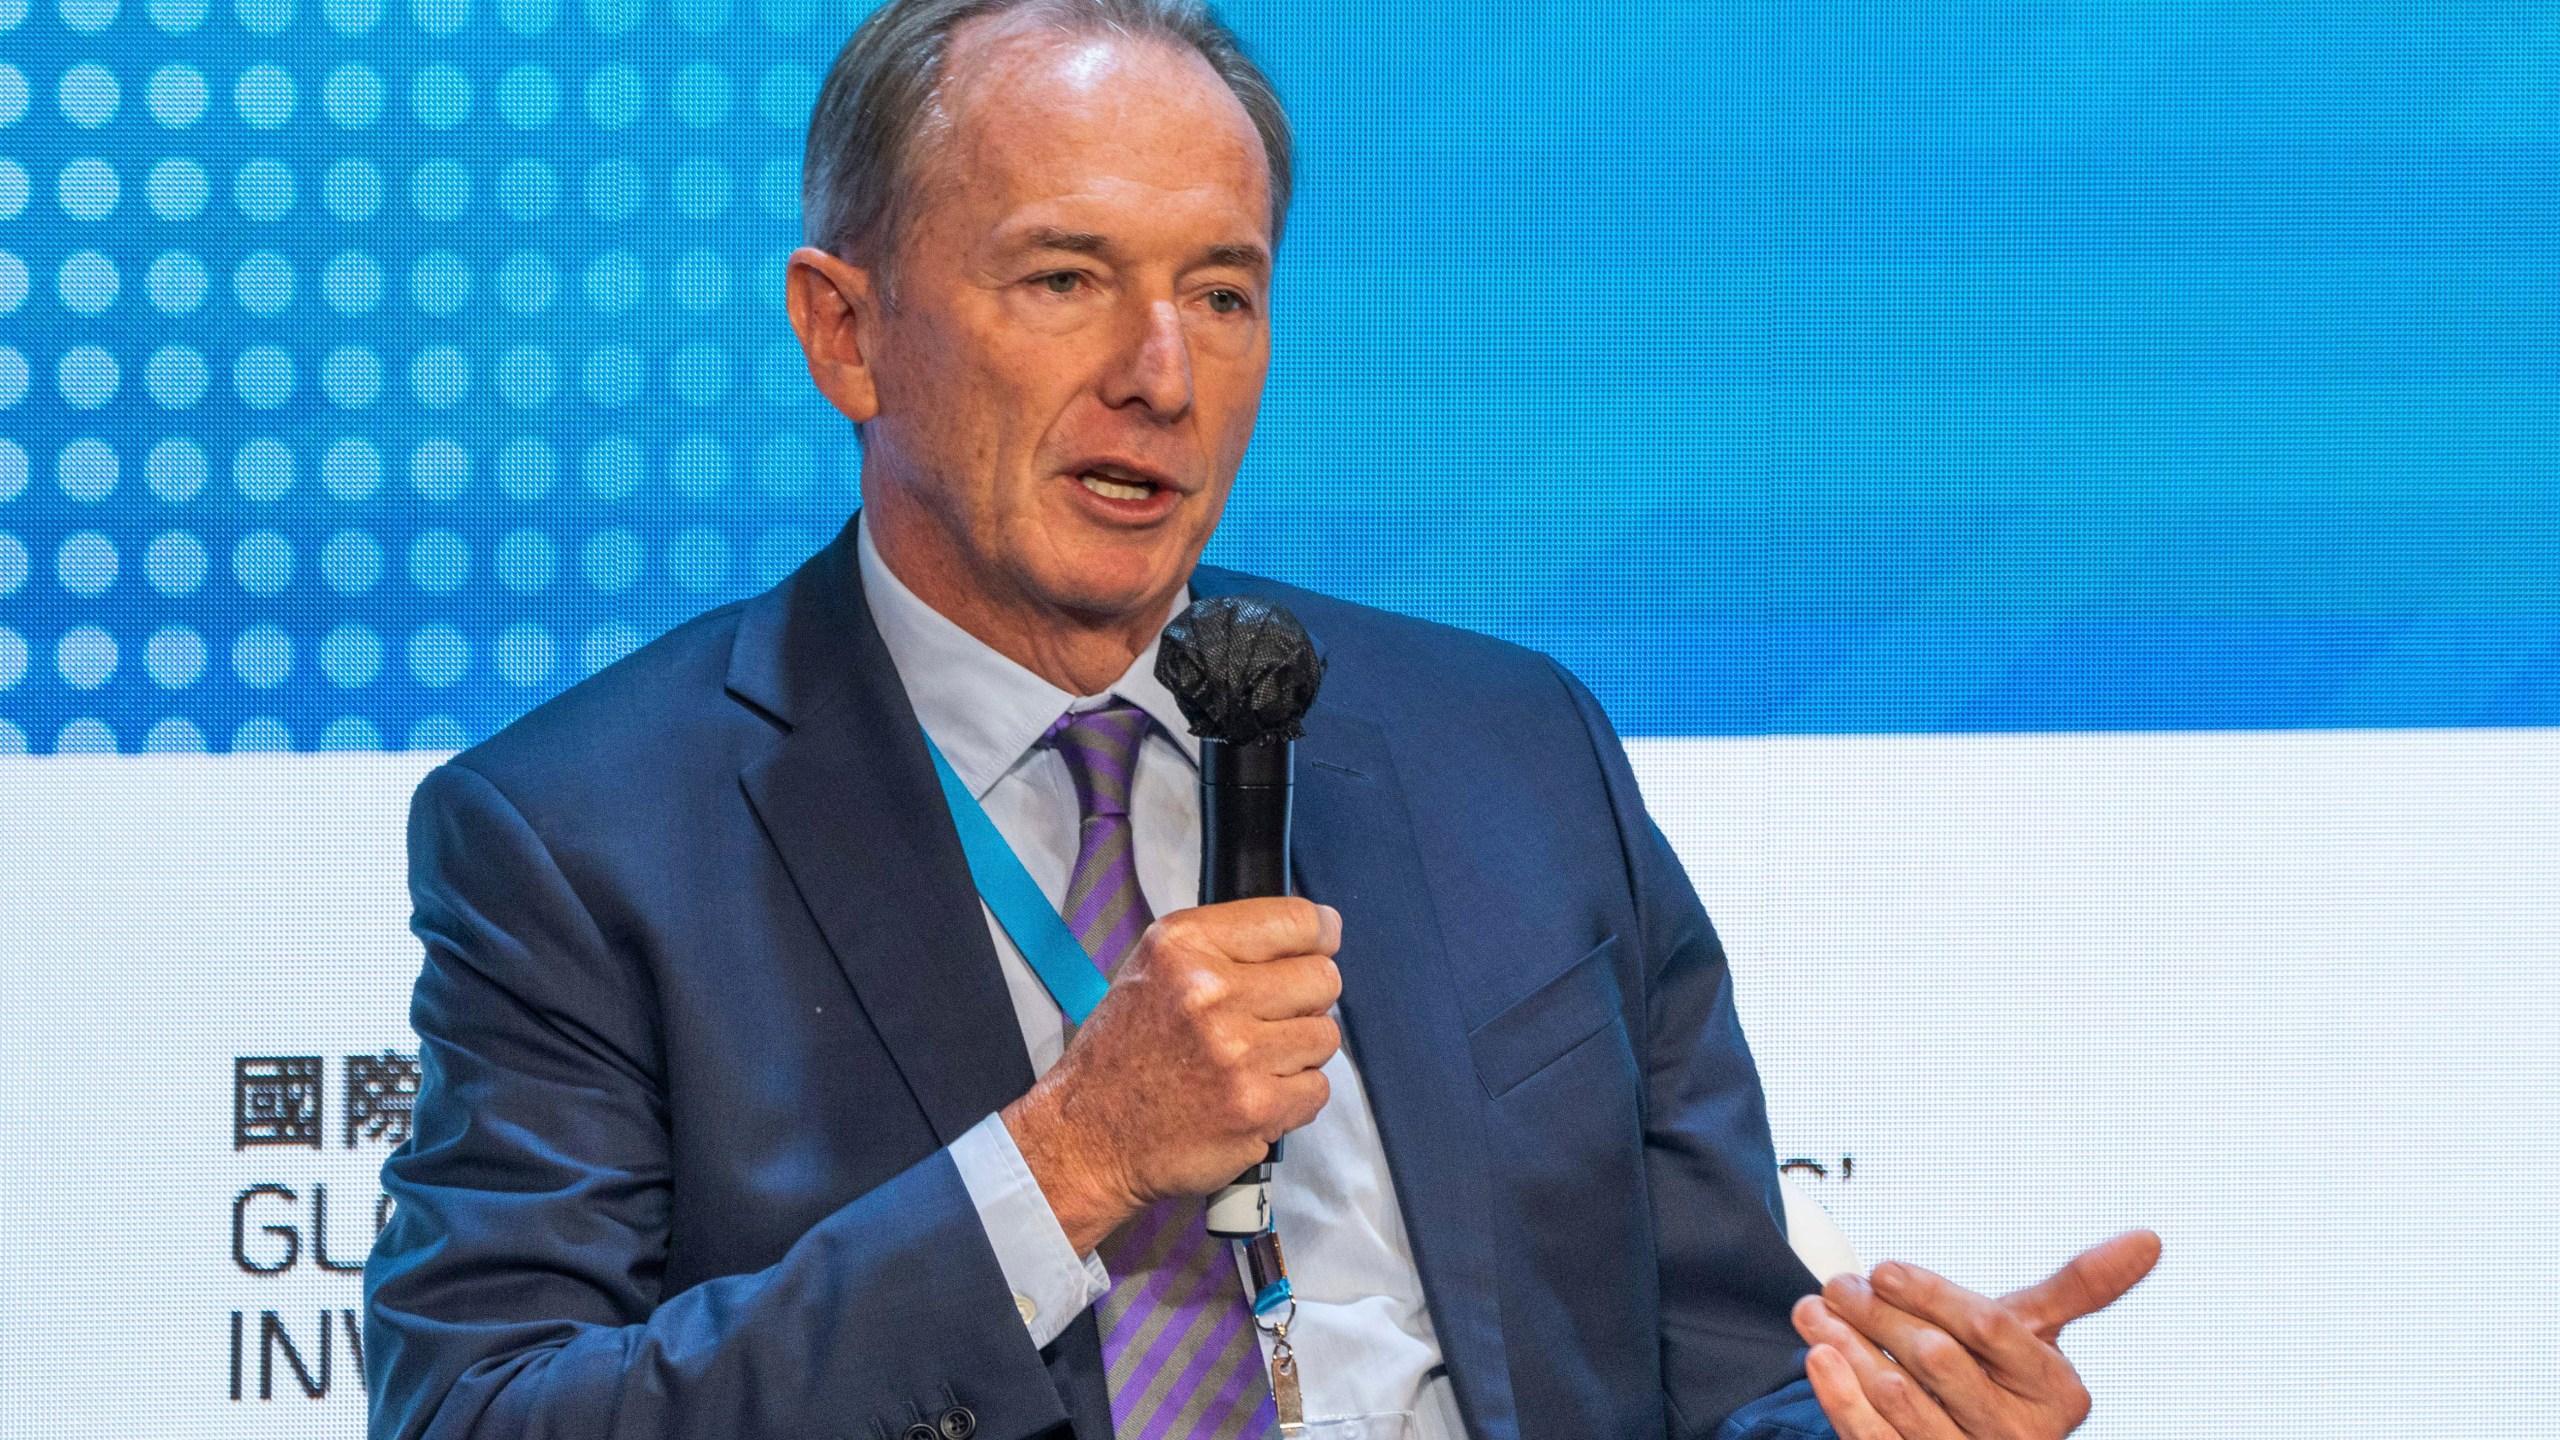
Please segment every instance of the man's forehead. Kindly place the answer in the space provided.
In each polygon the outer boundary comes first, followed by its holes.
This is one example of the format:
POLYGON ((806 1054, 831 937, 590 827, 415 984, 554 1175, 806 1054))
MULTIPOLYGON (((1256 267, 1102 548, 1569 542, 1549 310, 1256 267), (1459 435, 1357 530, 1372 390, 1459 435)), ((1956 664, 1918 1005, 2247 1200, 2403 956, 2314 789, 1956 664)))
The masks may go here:
POLYGON ((946 46, 937 96, 947 100, 967 88, 991 84, 1005 91, 1037 84, 1079 99, 1094 99, 1118 82, 1129 66, 1199 59, 1183 48, 1154 37, 1068 28, 1033 5, 974 18, 955 28, 946 46))
POLYGON ((1075 33, 1009 13, 972 20, 954 35, 920 167, 940 187, 1000 186, 1018 192, 1069 191, 1100 175, 1185 192, 1224 191, 1238 201, 1262 207, 1268 190, 1267 159, 1250 116, 1205 59, 1177 44, 1150 37, 1075 33))

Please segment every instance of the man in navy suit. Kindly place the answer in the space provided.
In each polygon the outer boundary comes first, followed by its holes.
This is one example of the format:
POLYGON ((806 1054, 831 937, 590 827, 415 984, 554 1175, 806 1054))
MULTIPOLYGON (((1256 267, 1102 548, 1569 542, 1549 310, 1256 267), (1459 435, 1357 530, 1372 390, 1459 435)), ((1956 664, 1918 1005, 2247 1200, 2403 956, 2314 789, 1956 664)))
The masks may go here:
POLYGON ((2088 1400, 2053 1335, 2140 1278, 2157 1244, 2137 1231, 2001 1302, 1901 1265, 1818 1288, 1788 1250, 1763 1107, 1718 943, 1591 696, 1541 656, 1197 564, 1249 440, 1268 361, 1268 282, 1289 183, 1287 127, 1266 83, 1201 8, 1181 0, 892 0, 848 45, 819 104, 789 307, 817 384, 862 433, 864 510, 842 536, 774 590, 692 621, 430 775, 412 810, 412 888, 426 956, 413 1011, 426 1062, 413 1139, 385 1167, 396 1209, 367 1274, 373 1434, 387 1437, 1248 1437, 1276 1429, 1275 1374, 1303 1389, 1306 1416, 1389 1417, 1422 1436, 2060 1436, 2088 1400), (1194 908, 1197 752, 1151 670, 1159 629, 1190 598, 1230 592, 1284 601, 1321 640, 1331 669, 1300 750, 1297 898, 1194 908), (1073 1028, 977 893, 934 766, 941 755, 1111 980, 1102 1003, 1073 1028), (1276 1205, 1297 1278, 1293 1381, 1197 1200, 1288 1133, 1276 1205))

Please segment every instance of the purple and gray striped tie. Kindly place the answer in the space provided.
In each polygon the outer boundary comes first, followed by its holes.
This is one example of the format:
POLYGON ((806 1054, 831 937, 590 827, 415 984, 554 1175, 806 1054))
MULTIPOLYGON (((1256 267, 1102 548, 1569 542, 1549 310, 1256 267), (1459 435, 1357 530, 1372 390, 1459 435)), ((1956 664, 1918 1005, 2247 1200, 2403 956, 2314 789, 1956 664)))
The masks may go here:
MULTIPOLYGON (((1205 1233, 1202 1201, 1188 1197, 1157 1202, 1131 1219, 1098 1247, 1114 1283, 1098 1306, 1116 1440, 1262 1440, 1277 1433, 1277 1417, 1250 1313, 1228 1244, 1205 1233)), ((1042 738, 1064 758, 1074 782, 1081 812, 1079 850, 1062 909, 1069 925, 1107 976, 1131 953, 1153 917, 1139 886, 1129 808, 1134 768, 1150 722, 1143 709, 1117 700, 1104 708, 1062 717, 1042 738)))

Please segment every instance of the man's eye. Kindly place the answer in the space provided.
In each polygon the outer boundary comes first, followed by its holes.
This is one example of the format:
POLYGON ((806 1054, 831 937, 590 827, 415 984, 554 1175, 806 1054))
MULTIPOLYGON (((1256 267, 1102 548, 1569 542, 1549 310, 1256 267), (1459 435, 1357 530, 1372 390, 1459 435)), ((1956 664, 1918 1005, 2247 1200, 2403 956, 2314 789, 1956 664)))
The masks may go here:
POLYGON ((1245 308, 1245 299, 1241 293, 1230 289, 1212 290, 1208 296, 1209 303, 1214 312, 1221 314, 1233 314, 1245 308))
POLYGON ((1078 272, 1055 272, 1041 277, 1040 282, 1050 293, 1061 295, 1069 294, 1078 287, 1082 278, 1078 272))

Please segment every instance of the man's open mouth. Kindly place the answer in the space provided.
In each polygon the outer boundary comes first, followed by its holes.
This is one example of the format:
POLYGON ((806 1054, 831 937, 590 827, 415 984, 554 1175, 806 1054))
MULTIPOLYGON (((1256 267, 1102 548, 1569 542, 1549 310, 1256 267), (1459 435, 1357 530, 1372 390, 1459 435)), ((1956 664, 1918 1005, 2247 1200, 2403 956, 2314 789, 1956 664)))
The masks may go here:
POLYGON ((1166 487, 1157 479, 1116 465, 1104 464, 1090 467, 1078 473, 1076 478, 1083 486, 1096 495, 1119 501, 1142 501, 1152 498, 1158 490, 1166 487))

